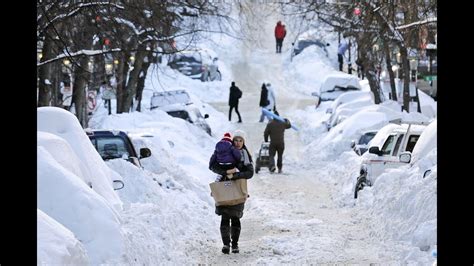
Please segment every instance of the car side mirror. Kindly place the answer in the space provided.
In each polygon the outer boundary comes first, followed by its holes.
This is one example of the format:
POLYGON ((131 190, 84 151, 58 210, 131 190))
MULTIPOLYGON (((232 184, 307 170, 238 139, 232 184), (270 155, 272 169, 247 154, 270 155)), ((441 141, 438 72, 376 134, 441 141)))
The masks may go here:
POLYGON ((355 140, 352 140, 351 143, 351 148, 353 149, 355 146, 355 140))
POLYGON ((375 154, 379 156, 381 155, 381 150, 380 152, 379 147, 375 146, 373 146, 369 148, 368 152, 374 154, 375 154))
POLYGON ((405 163, 410 163, 411 159, 411 153, 409 152, 402 152, 399 156, 399 161, 405 163))
POLYGON ((206 119, 210 117, 208 116, 210 115, 206 114, 204 115, 204 119, 206 119))
POLYGON ((113 189, 115 190, 119 190, 123 188, 124 186, 124 182, 120 180, 113 180, 113 189))
POLYGON ((151 150, 148 148, 141 148, 140 151, 140 159, 150 157, 151 155, 151 150))

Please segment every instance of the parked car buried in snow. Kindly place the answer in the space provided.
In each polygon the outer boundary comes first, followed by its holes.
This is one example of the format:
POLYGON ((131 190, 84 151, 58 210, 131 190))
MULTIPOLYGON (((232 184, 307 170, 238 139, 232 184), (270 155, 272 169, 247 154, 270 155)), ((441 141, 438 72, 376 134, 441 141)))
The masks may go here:
POLYGON ((221 74, 218 67, 217 63, 218 59, 217 55, 212 51, 208 49, 194 49, 190 50, 185 50, 171 55, 168 64, 172 69, 176 69, 183 74, 192 78, 193 79, 199 79, 202 81, 207 81, 222 80, 221 74))
POLYGON ((174 91, 156 92, 154 93, 151 99, 150 110, 157 109, 167 112, 171 116, 180 118, 203 129, 205 131, 210 135, 212 135, 211 129, 205 120, 210 116, 207 114, 202 115, 200 111, 190 100, 189 94, 184 90, 172 90, 174 91))
POLYGON ((291 56, 290 59, 292 60, 294 56, 298 55, 300 53, 306 48, 312 45, 316 46, 323 50, 326 56, 328 56, 328 52, 325 46, 329 46, 330 44, 322 41, 320 36, 318 35, 319 31, 311 30, 308 31, 301 34, 300 34, 292 44, 291 56))
POLYGON ((364 132, 363 132, 361 136, 356 140, 352 140, 351 145, 351 147, 357 155, 361 156, 363 154, 368 150, 368 145, 369 143, 377 133, 377 130, 369 130, 364 132))
POLYGON ((361 86, 360 86, 358 77, 353 75, 348 74, 341 72, 337 72, 327 75, 319 89, 319 91, 313 92, 312 95, 318 97, 320 101, 325 101, 334 100, 340 95, 348 91, 357 91, 361 90, 361 86))
POLYGON ((103 160, 108 161, 106 160, 121 158, 126 160, 132 163, 138 167, 143 168, 139 160, 151 156, 151 151, 147 148, 140 148, 140 156, 138 156, 132 142, 128 136, 124 131, 112 130, 95 130, 85 129, 86 133, 93 145, 101 156, 103 160))
POLYGON ((393 121, 379 130, 372 140, 368 152, 364 154, 360 169, 360 174, 357 178, 354 193, 354 198, 357 198, 358 192, 360 190, 366 185, 371 186, 379 175, 383 173, 387 169, 392 168, 396 168, 407 163, 404 161, 399 159, 399 155, 405 152, 412 152, 420 136, 428 123, 416 122, 401 123, 401 119, 396 121, 393 121))

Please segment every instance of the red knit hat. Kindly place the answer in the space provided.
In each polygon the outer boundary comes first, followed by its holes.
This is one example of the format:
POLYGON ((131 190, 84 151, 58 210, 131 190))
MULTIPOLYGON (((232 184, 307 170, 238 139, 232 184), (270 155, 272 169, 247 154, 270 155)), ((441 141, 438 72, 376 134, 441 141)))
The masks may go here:
POLYGON ((232 138, 230 133, 226 132, 224 135, 223 139, 227 140, 232 142, 232 138))

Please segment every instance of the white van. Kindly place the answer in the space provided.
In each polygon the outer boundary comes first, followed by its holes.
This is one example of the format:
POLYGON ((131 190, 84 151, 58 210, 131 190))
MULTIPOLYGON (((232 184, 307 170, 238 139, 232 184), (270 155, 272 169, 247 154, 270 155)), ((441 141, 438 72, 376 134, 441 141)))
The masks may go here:
POLYGON ((399 155, 405 152, 412 152, 420 136, 428 123, 418 122, 408 122, 402 123, 400 119, 396 121, 393 121, 379 130, 375 137, 371 140, 369 150, 362 155, 363 160, 360 169, 360 176, 357 177, 354 194, 354 198, 357 198, 357 192, 367 185, 371 186, 375 181, 377 177, 387 169, 392 168, 396 168, 407 163, 399 160, 399 155))

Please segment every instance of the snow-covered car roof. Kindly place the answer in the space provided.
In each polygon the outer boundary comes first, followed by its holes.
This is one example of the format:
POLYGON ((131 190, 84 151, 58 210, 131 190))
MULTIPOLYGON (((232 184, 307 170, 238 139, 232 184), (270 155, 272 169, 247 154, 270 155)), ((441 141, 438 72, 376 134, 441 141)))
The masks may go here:
POLYGON ((374 98, 373 93, 370 91, 349 91, 347 92, 342 94, 337 97, 331 105, 332 113, 339 106, 343 105, 343 104, 364 99, 364 100, 368 99, 372 99, 372 103, 374 98))
POLYGON ((218 57, 217 53, 210 49, 206 48, 189 48, 191 49, 183 50, 173 55, 174 57, 173 61, 183 56, 189 57, 193 57, 196 61, 201 62, 204 64, 212 64, 213 59, 218 57))
POLYGON ((350 87, 356 88, 361 91, 361 87, 359 83, 359 78, 356 76, 341 72, 337 71, 339 72, 334 72, 327 75, 320 88, 320 93, 334 91, 336 88, 336 86, 345 88, 350 87))
POLYGON ((311 29, 302 33, 297 36, 296 41, 305 40, 322 40, 322 38, 321 31, 317 29, 311 29))
POLYGON ((191 102, 189 94, 184 90, 169 90, 171 91, 155 92, 154 92, 152 97, 151 98, 151 102, 150 107, 153 108, 151 109, 174 104, 190 104, 191 102))
MULTIPOLYGON (((394 133, 404 133, 406 132, 408 128, 408 124, 400 124, 400 125, 392 123, 390 123, 385 126, 379 130, 379 131, 372 140, 371 142, 371 146, 376 146, 380 148, 381 148, 384 143, 387 136, 388 135, 394 133)), ((426 127, 426 125, 412 125, 410 128, 410 132, 413 133, 417 133, 421 134, 423 132, 426 127)))

